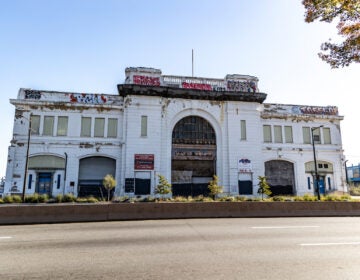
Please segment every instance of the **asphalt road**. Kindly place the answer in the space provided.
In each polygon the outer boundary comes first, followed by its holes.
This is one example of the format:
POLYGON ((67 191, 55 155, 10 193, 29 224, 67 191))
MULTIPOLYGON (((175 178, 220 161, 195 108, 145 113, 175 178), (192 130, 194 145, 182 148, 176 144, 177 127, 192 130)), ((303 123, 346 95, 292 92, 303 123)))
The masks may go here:
POLYGON ((206 219, 114 222, 13 226, 0 226, 0 279, 313 279, 360 279, 360 218, 300 218, 206 219))

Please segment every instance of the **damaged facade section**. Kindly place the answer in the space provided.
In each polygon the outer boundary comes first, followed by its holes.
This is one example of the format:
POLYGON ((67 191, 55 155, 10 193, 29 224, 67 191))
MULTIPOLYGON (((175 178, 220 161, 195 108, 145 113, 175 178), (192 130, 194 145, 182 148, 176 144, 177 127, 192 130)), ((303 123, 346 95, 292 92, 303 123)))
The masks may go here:
POLYGON ((218 175, 225 194, 238 195, 257 195, 258 176, 266 176, 274 194, 298 195, 315 192, 314 161, 312 139, 316 138, 315 144, 321 192, 346 191, 345 184, 344 161, 340 130, 340 123, 343 118, 335 106, 309 106, 264 103, 267 94, 260 92, 258 78, 250 75, 228 74, 222 79, 165 75, 158 69, 142 67, 130 67, 125 69, 125 84, 118 84, 118 94, 60 92, 29 89, 20 89, 18 96, 10 101, 15 107, 13 138, 9 150, 5 187, 4 193, 43 193, 52 196, 59 194, 72 193, 78 196, 101 196, 105 193, 101 181, 107 173, 113 175, 117 182, 115 194, 120 196, 153 195, 158 182, 157 174, 163 174, 173 185, 172 195, 208 195, 208 183, 214 174, 218 175))

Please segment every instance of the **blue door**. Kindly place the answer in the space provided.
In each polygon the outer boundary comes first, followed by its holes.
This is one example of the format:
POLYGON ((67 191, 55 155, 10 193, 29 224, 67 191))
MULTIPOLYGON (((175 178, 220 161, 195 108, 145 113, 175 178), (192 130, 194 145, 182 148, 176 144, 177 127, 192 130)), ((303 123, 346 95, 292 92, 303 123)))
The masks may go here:
MULTIPOLYGON (((320 193, 321 195, 325 195, 325 186, 324 177, 320 176, 319 177, 319 187, 320 193)), ((314 182, 315 186, 314 191, 315 189, 315 193, 317 193, 317 183, 315 178, 314 177, 314 182)))
POLYGON ((320 177, 319 180, 319 184, 320 194, 325 195, 325 188, 324 177, 320 177))
POLYGON ((37 192, 40 194, 46 194, 50 196, 51 194, 51 190, 52 174, 50 173, 38 173, 38 185, 37 192))

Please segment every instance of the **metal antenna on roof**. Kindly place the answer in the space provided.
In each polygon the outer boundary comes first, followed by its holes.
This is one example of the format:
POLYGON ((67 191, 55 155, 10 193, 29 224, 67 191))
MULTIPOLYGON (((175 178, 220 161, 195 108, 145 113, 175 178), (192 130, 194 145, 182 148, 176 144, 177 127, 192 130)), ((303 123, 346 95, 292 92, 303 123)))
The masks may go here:
POLYGON ((194 51, 192 48, 192 77, 194 77, 194 51))

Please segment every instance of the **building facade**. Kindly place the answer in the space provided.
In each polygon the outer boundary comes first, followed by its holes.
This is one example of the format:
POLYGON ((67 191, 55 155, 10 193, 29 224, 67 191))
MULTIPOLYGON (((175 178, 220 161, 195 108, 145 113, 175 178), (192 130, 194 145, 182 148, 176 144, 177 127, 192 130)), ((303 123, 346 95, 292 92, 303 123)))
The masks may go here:
POLYGON ((228 75, 223 79, 216 79, 162 75, 159 69, 138 67, 125 69, 125 83, 118 85, 118 95, 58 92, 27 89, 20 89, 17 98, 9 100, 15 107, 13 137, 9 150, 4 193, 44 193, 54 196, 58 194, 72 193, 79 196, 98 195, 102 192, 102 179, 107 174, 112 174, 118 182, 114 193, 119 196, 153 195, 158 179, 158 174, 164 175, 173 185, 172 195, 208 195, 207 185, 214 174, 218 176, 226 194, 237 195, 257 195, 258 176, 266 176, 274 195, 280 194, 299 195, 316 193, 316 170, 321 193, 336 191, 346 191, 344 159, 341 137, 340 122, 343 118, 335 106, 311 106, 264 103, 267 95, 259 91, 257 77, 245 75, 228 75))

